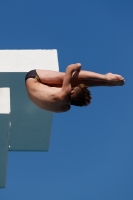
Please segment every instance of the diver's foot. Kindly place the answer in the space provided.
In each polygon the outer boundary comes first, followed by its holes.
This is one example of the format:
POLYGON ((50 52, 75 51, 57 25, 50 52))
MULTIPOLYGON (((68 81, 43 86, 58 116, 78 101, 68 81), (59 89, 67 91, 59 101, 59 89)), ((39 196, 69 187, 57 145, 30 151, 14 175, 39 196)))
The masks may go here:
POLYGON ((109 86, 121 86, 125 84, 125 80, 122 76, 117 74, 108 73, 106 74, 105 75, 105 76, 109 86))

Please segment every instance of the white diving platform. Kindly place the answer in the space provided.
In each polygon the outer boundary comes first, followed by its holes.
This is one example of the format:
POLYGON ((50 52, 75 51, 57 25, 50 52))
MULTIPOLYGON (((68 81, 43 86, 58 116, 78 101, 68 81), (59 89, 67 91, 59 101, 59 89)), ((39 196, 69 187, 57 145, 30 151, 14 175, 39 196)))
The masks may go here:
POLYGON ((25 86, 25 76, 28 71, 35 69, 43 69, 50 70, 59 71, 58 58, 57 54, 57 50, 0 50, 0 120, 1 127, 0 132, 0 189, 5 187, 6 174, 7 162, 7 157, 8 151, 48 151, 50 140, 50 136, 52 125, 53 113, 48 111, 42 110, 32 103, 28 98, 25 86))
POLYGON ((10 89, 8 88, 0 88, 0 188, 4 188, 6 183, 6 171, 7 167, 8 149, 9 132, 10 130, 10 89))

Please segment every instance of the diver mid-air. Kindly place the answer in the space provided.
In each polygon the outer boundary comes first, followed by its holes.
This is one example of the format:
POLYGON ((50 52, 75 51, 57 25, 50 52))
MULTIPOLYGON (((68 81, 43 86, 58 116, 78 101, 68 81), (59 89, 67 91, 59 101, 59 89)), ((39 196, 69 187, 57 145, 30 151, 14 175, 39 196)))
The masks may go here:
POLYGON ((80 106, 87 106, 91 101, 91 94, 88 88, 88 87, 99 86, 120 86, 124 85, 125 81, 123 77, 120 75, 110 73, 104 74, 100 74, 93 72, 81 70, 81 64, 79 63, 75 63, 77 64, 72 64, 67 67, 65 72, 66 73, 47 70, 38 70, 40 69, 33 70, 27 73, 25 79, 27 91, 29 97, 31 101, 39 107, 45 110, 56 112, 65 112, 71 109, 71 105, 80 106))

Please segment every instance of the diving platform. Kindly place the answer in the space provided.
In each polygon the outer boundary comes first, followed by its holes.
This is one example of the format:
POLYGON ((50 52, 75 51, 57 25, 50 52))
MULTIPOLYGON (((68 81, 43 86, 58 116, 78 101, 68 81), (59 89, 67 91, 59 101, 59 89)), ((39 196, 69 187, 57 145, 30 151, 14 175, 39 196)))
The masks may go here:
POLYGON ((6 185, 6 173, 7 165, 8 151, 48 151, 49 147, 50 139, 50 135, 52 127, 53 113, 48 111, 43 110, 39 108, 31 102, 27 95, 25 84, 25 76, 28 71, 35 69, 39 69, 59 71, 59 67, 58 60, 57 50, 0 50, 0 119, 0 123, 1 127, 0 132, 0 188, 4 188, 6 185))

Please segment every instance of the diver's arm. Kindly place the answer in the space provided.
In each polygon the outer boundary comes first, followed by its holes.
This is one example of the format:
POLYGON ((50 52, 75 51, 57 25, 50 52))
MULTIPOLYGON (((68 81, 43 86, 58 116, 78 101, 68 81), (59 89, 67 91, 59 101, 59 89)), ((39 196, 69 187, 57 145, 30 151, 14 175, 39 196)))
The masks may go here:
POLYGON ((63 95, 67 95, 70 94, 71 90, 72 82, 72 77, 74 73, 78 75, 80 71, 81 67, 81 64, 79 63, 70 65, 66 68, 66 72, 64 77, 62 86, 62 90, 61 90, 63 95))

